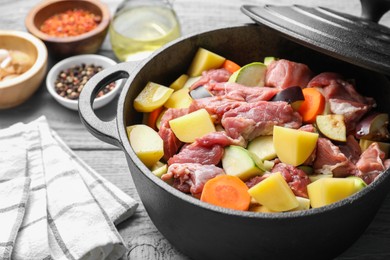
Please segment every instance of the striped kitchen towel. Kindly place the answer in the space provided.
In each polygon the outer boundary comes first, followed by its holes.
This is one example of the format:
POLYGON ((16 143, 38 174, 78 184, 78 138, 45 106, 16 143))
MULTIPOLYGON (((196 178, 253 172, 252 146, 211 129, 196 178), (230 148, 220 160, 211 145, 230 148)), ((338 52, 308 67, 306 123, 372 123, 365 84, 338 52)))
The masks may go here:
MULTIPOLYGON (((12 133, 9 129, 18 129, 18 133, 13 133, 14 141, 23 140, 26 146, 26 163, 25 176, 31 179, 29 198, 23 220, 16 236, 16 241, 12 253, 12 259, 118 259, 125 253, 126 248, 122 239, 114 226, 133 214, 138 206, 137 202, 98 174, 77 156, 73 152, 49 126, 45 118, 41 117, 30 123, 21 125, 0 131, 0 147, 1 145, 1 132, 12 133)), ((19 161, 23 154, 19 148, 19 161)), ((0 230, 2 230, 2 223, 0 223, 0 230)), ((5 175, 9 180, 9 175, 5 175)))
POLYGON ((5 181, 0 183, 0 223, 1 228, 0 237, 0 259, 6 260, 7 259, 11 259, 11 254, 13 249, 17 234, 22 222, 25 211, 26 206, 29 193, 30 183, 30 178, 26 177, 20 177, 5 181))

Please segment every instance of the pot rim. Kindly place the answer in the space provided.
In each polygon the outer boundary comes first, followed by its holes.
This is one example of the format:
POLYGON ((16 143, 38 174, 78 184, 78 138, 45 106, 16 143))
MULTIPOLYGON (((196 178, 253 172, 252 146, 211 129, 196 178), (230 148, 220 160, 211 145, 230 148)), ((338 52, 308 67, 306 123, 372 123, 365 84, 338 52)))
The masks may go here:
POLYGON ((208 33, 214 33, 218 31, 249 26, 260 26, 254 23, 244 25, 216 28, 218 29, 207 30, 181 37, 169 43, 163 48, 155 52, 145 60, 137 64, 135 68, 131 72, 120 94, 118 102, 116 122, 122 150, 129 155, 135 166, 152 182, 167 192, 180 199, 188 203, 216 213, 220 213, 230 215, 236 217, 244 217, 256 219, 263 219, 270 220, 274 219, 283 220, 290 220, 298 218, 304 218, 321 214, 332 211, 345 206, 355 204, 366 196, 369 192, 375 192, 382 183, 389 178, 390 172, 390 168, 381 173, 374 181, 362 190, 352 195, 345 199, 329 205, 317 208, 313 208, 306 210, 284 212, 268 213, 244 211, 235 210, 212 205, 195 198, 176 189, 153 174, 140 160, 132 149, 128 140, 125 123, 124 110, 125 100, 133 81, 142 69, 157 56, 181 42, 200 35, 208 33))

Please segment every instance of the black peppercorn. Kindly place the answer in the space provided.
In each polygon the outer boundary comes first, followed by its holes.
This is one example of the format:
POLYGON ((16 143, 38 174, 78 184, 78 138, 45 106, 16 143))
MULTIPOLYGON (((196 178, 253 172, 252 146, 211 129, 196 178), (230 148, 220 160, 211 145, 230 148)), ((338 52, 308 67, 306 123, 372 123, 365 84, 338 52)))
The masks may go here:
MULTIPOLYGON (((62 97, 75 100, 79 98, 80 93, 84 86, 91 77, 102 70, 104 69, 100 66, 96 66, 93 64, 88 64, 76 65, 64 70, 59 73, 55 82, 55 89, 58 94, 62 97)), ((97 97, 101 97, 111 91, 115 86, 115 82, 113 82, 103 88, 97 95, 97 97)))

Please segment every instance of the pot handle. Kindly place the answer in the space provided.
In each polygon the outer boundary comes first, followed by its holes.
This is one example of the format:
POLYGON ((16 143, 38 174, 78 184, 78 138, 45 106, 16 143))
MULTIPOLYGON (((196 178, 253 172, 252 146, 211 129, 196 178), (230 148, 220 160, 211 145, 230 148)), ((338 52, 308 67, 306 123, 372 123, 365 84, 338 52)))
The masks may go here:
POLYGON ((370 20, 374 22, 378 22, 385 13, 390 10, 390 0, 360 0, 362 8, 361 16, 365 19, 370 20))
POLYGON ((120 148, 122 146, 117 129, 116 117, 109 121, 103 121, 97 117, 92 107, 94 99, 99 90, 110 83, 120 79, 129 78, 129 71, 133 71, 132 70, 128 63, 119 63, 115 65, 105 69, 93 76, 86 84, 81 92, 79 97, 78 108, 80 118, 82 122, 88 130, 92 134, 99 139, 107 143, 111 144, 120 148))

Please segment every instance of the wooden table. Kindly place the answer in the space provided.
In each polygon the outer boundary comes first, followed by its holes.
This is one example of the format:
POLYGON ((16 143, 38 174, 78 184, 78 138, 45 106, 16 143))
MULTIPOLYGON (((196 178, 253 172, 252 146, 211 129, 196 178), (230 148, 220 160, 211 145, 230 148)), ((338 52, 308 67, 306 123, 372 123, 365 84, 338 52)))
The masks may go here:
MULTIPOLYGON (((58 104, 48 93, 43 82, 41 87, 35 95, 25 103, 18 107, 6 110, 0 110, 0 129, 5 128, 17 122, 29 122, 42 115, 46 116, 51 126, 76 153, 99 173, 141 203, 134 216, 118 226, 119 231, 126 243, 129 249, 124 259, 188 259, 169 244, 151 222, 137 194, 123 153, 117 148, 102 142, 91 135, 84 127, 80 121, 78 113, 67 109, 58 104)), ((173 5, 180 19, 183 36, 219 27, 223 27, 253 22, 239 11, 239 7, 244 4, 263 4, 270 3, 274 1, 258 0, 174 0, 173 5)), ((372 223, 358 241, 337 259, 390 259, 390 197, 388 197, 372 223)), ((24 19, 29 9, 39 1, 35 0, 0 0, 0 29, 11 29, 25 31, 24 19)), ((351 1, 329 0, 279 0, 277 4, 300 4, 312 6, 317 5, 360 16, 360 2, 356 0, 351 1)), ((115 112, 116 101, 97 111, 98 116, 104 119, 112 118, 115 112)), ((107 36, 99 53, 115 59, 107 36)), ((112 13, 121 0, 102 0, 109 5, 112 13)), ((390 15, 388 13, 380 22, 390 27, 390 15)), ((54 61, 50 61, 49 66, 53 65, 54 61)))

